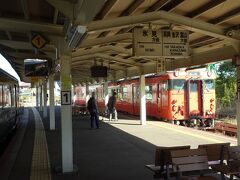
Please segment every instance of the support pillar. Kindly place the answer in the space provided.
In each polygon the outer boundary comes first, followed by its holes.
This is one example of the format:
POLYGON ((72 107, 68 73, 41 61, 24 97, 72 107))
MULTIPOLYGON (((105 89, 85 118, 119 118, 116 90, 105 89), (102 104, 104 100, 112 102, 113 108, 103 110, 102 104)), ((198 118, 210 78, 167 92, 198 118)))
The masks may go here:
POLYGON ((46 80, 43 84, 43 117, 46 118, 47 116, 47 84, 46 80))
POLYGON ((54 95, 54 74, 51 74, 49 77, 49 93, 50 109, 50 130, 55 130, 55 110, 54 95))
POLYGON ((141 97, 140 102, 140 117, 141 125, 146 125, 146 102, 145 87, 145 77, 146 76, 142 75, 140 77, 140 99, 141 97))
POLYGON ((60 59, 60 64, 61 68, 60 72, 61 86, 61 129, 62 135, 61 139, 62 143, 62 169, 63 173, 73 172, 73 148, 72 127, 72 117, 71 96, 71 81, 72 83, 71 74, 71 56, 63 55, 60 59))

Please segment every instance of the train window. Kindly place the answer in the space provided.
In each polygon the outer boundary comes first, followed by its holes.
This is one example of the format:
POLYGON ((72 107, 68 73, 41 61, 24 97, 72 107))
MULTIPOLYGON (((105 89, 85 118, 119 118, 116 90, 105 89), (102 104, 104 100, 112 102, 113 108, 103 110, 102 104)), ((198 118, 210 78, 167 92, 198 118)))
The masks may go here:
POLYGON ((152 86, 151 85, 147 85, 146 87, 145 85, 145 91, 147 101, 148 100, 152 100, 152 86))
POLYGON ((164 81, 163 82, 162 87, 164 90, 168 90, 168 84, 166 80, 164 81))
POLYGON ((190 92, 197 92, 198 90, 198 82, 196 81, 191 81, 190 84, 190 92))
POLYGON ((122 99, 123 97, 123 100, 126 100, 128 97, 128 91, 127 87, 123 87, 122 89, 123 95, 122 99))
POLYGON ((139 86, 134 86, 134 97, 135 99, 139 99, 140 97, 140 93, 139 86))
POLYGON ((16 104, 15 103, 15 88, 13 86, 11 89, 11 100, 12 100, 11 104, 14 108, 16 104))
POLYGON ((204 79, 206 89, 210 90, 215 88, 214 81, 213 79, 206 79, 205 81, 204 79))
POLYGON ((11 105, 11 97, 10 88, 8 86, 4 85, 3 88, 3 106, 6 107, 10 107, 11 105))
POLYGON ((158 98, 162 97, 161 96, 161 88, 162 88, 161 84, 158 84, 158 86, 157 93, 158 91, 157 95, 158 93, 158 98))
POLYGON ((0 108, 2 108, 3 104, 3 98, 2 100, 3 94, 3 90, 2 92, 3 88, 3 87, 4 86, 0 85, 0 108))
POLYGON ((171 90, 180 90, 184 89, 185 84, 185 80, 183 79, 170 79, 172 80, 168 80, 168 89, 171 90))
POLYGON ((117 99, 122 100, 122 93, 120 88, 118 88, 116 89, 117 95, 117 99))

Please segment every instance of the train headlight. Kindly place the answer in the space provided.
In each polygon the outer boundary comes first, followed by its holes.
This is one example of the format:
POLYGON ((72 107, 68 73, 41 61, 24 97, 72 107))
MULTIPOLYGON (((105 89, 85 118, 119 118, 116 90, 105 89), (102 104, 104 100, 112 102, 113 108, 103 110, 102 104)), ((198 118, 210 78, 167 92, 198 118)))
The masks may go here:
POLYGON ((177 77, 179 76, 179 71, 174 71, 174 76, 177 77))

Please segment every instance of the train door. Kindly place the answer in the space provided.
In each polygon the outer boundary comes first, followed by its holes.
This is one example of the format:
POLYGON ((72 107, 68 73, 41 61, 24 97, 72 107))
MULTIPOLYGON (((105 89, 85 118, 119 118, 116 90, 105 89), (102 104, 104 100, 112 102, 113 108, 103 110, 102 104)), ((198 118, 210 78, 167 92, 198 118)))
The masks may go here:
POLYGON ((132 97, 133 99, 132 100, 133 104, 132 102, 133 106, 133 113, 135 114, 139 114, 140 110, 139 103, 139 92, 140 94, 139 90, 139 86, 135 85, 133 85, 132 90, 132 97))
POLYGON ((195 118, 196 118, 202 115, 202 81, 198 80, 189 80, 188 83, 188 100, 189 104, 188 105, 189 113, 190 117, 195 118))
POLYGON ((162 111, 162 84, 158 84, 157 91, 157 114, 159 114, 160 115, 162 111))

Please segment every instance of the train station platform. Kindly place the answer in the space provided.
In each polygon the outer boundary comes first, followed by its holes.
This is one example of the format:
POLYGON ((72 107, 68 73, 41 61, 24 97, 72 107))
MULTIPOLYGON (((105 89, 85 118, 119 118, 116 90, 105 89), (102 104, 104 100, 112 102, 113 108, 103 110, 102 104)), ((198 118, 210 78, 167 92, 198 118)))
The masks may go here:
POLYGON ((88 116, 73 116, 73 151, 74 163, 78 169, 78 172, 73 174, 62 174, 55 171, 61 164, 61 140, 60 107, 56 107, 56 131, 49 130, 49 125, 48 118, 42 118, 40 113, 34 108, 25 108, 24 113, 21 117, 19 127, 16 133, 13 137, 6 150, 0 159, 0 174, 1 180, 15 180, 19 179, 42 180, 80 180, 108 180, 113 179, 118 180, 123 179, 128 180, 132 179, 145 180, 149 180, 153 179, 153 173, 144 167, 146 164, 150 164, 154 162, 155 146, 168 146, 191 145, 191 148, 196 148, 199 144, 229 142, 235 146, 237 142, 236 138, 228 137, 218 134, 196 130, 157 121, 147 121, 147 125, 141 126, 137 117, 122 114, 116 122, 110 122, 105 119, 100 122, 100 129, 90 130, 90 121, 88 116))

